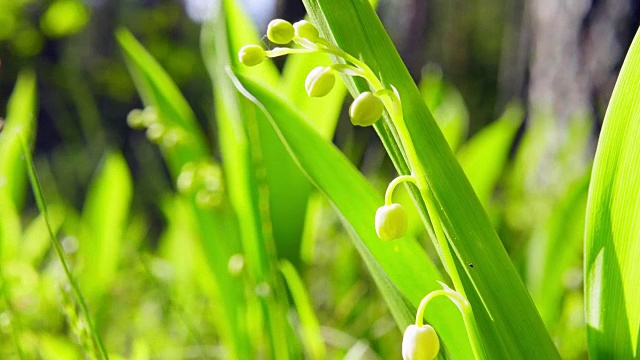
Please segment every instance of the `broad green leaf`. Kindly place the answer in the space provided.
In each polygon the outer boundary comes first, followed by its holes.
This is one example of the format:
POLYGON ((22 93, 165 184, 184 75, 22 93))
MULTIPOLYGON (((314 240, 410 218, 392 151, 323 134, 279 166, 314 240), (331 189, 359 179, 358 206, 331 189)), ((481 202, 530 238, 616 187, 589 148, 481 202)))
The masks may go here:
POLYGON ((523 119, 523 110, 516 106, 510 106, 505 111, 501 118, 483 129, 466 143, 457 153, 457 157, 476 194, 483 205, 488 206, 492 194, 502 174, 508 159, 509 153, 517 131, 523 119))
MULTIPOLYGON (((204 165, 215 168, 217 166, 208 153, 204 135, 199 127, 192 110, 176 86, 159 64, 155 60, 135 39, 126 29, 120 29, 116 35, 130 71, 142 99, 146 106, 152 106, 157 109, 159 120, 165 127, 176 130, 183 134, 182 139, 172 146, 162 146, 163 154, 175 182, 185 165, 198 166, 204 165)), ((246 305, 242 286, 237 286, 237 280, 230 275, 227 269, 227 263, 232 255, 240 252, 237 224, 233 213, 223 206, 219 206, 212 208, 199 205, 197 199, 197 192, 188 194, 189 202, 209 267, 216 281, 211 285, 215 290, 221 306, 217 308, 216 325, 223 342, 227 347, 231 357, 246 358, 252 355, 249 339, 243 328, 246 305)))
POLYGON ((30 145, 33 140, 35 131, 36 107, 36 77, 32 71, 22 71, 19 76, 12 94, 7 105, 7 112, 0 135, 0 208, 2 212, 0 219, 0 259, 13 258, 17 253, 21 234, 20 213, 26 185, 26 175, 24 163, 21 159, 21 139, 25 139, 30 145))
POLYGON ((582 257, 582 245, 584 234, 584 219, 589 181, 589 173, 585 173, 584 177, 571 184, 562 198, 555 205, 548 217, 534 230, 528 245, 527 257, 527 285, 545 323, 551 329, 555 324, 562 312, 563 297, 567 291, 566 280, 567 272, 571 266, 576 266, 582 257))
MULTIPOLYGON (((453 276, 457 276, 472 307, 485 357, 492 359, 557 359, 559 355, 526 289, 474 192, 422 98, 376 14, 367 2, 360 0, 304 0, 305 7, 323 35, 344 50, 368 64, 386 86, 395 85, 401 97, 405 122, 416 149, 420 170, 425 176, 436 203, 437 215, 443 224, 449 247, 454 256, 455 268, 453 276)), ((406 174, 410 172, 389 129, 390 124, 388 119, 375 125, 399 173, 406 174)), ((354 95, 369 88, 360 81, 351 83, 347 86, 354 95)))
MULTIPOLYGON (((375 232, 374 219, 377 208, 383 204, 383 198, 341 152, 313 130, 302 116, 286 102, 278 98, 272 93, 244 76, 236 74, 235 85, 241 93, 258 105, 267 117, 261 121, 268 121, 275 129, 297 163, 313 183, 331 202, 341 214, 348 229, 352 231, 352 240, 376 282, 401 330, 414 321, 415 308, 427 293, 440 287, 435 280, 442 280, 441 276, 418 243, 413 239, 408 237, 390 242, 381 241, 375 232)), ((460 315, 450 303, 446 303, 437 311, 428 312, 427 319, 435 325, 453 358, 471 358, 470 350, 460 315)))
POLYGON ((640 30, 635 36, 622 67, 607 110, 599 140, 594 163, 587 207, 585 246, 585 290, 589 353, 591 359, 639 359, 638 342, 640 334, 640 261, 640 191, 640 154, 638 147, 640 140, 640 30))
POLYGON ((88 191, 83 211, 82 220, 84 231, 80 239, 79 252, 84 264, 80 279, 86 295, 91 303, 96 303, 111 286, 115 276, 120 258, 124 231, 128 223, 129 209, 132 197, 132 181, 128 166, 123 156, 115 151, 106 155, 96 176, 88 191))

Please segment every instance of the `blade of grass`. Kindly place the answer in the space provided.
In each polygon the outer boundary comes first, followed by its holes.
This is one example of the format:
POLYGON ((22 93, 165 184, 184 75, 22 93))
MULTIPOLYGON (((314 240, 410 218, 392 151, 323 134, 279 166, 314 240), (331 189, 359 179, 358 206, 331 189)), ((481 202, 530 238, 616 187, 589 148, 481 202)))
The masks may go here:
POLYGON ((284 260, 280 262, 280 270, 286 282, 294 302, 300 320, 302 336, 302 340, 305 345, 307 357, 311 359, 326 359, 326 349, 321 334, 319 323, 314 310, 313 305, 306 290, 303 282, 294 266, 289 262, 284 260))
MULTIPOLYGON (((487 358, 558 359, 559 355, 526 289, 474 192, 428 109, 376 14, 367 2, 359 0, 302 0, 310 16, 325 37, 347 52, 367 63, 387 87, 395 86, 399 92, 408 133, 415 147, 415 153, 420 169, 412 169, 425 177, 429 187, 424 199, 433 203, 431 207, 442 224, 449 250, 453 255, 454 267, 449 267, 450 275, 459 283, 470 302, 478 329, 478 336, 482 343, 487 358)), ((389 130, 389 118, 375 126, 400 174, 409 174, 410 170, 403 160, 396 141, 389 130)), ((351 82, 347 85, 353 96, 369 88, 362 82, 351 82)))
POLYGON ((102 297, 112 283, 116 273, 121 253, 123 234, 127 224, 129 209, 132 197, 132 181, 128 166, 123 156, 115 151, 105 155, 103 162, 94 180, 90 186, 84 208, 81 222, 84 226, 79 248, 79 255, 85 263, 80 278, 86 296, 92 304, 102 297))
POLYGON ((452 150, 456 152, 466 136, 468 127, 469 117, 468 111, 461 95, 458 90, 451 85, 444 81, 441 70, 433 67, 427 67, 423 73, 418 87, 427 106, 431 111, 452 150))
POLYGON ((590 175, 586 173, 583 177, 568 187, 570 189, 554 207, 551 213, 544 223, 539 228, 535 229, 529 244, 527 264, 527 282, 533 298, 545 323, 550 329, 556 322, 561 314, 563 298, 566 292, 566 273, 569 268, 578 264, 582 254, 579 250, 582 245, 584 234, 584 220, 590 175))
POLYGON ((522 122, 524 114, 520 106, 512 105, 506 109, 504 113, 499 119, 482 130, 461 147, 456 155, 478 198, 485 207, 489 204, 491 196, 504 170, 515 135, 522 122))
MULTIPOLYGON (((252 334, 255 343, 273 358, 286 359, 300 351, 297 343, 289 340, 295 338, 286 318, 287 300, 284 284, 278 273, 277 264, 278 249, 288 254, 293 259, 298 258, 299 236, 284 240, 290 226, 293 230, 300 223, 295 219, 304 215, 300 211, 291 214, 291 218, 275 217, 271 210, 280 205, 279 216, 299 202, 306 203, 306 198, 300 193, 301 175, 284 170, 293 167, 277 159, 284 150, 277 149, 276 136, 260 127, 257 118, 261 116, 249 102, 237 96, 222 70, 226 64, 237 62, 237 52, 242 45, 234 39, 234 31, 245 31, 250 24, 244 24, 236 19, 238 6, 234 1, 228 0, 219 3, 217 16, 205 23, 202 29, 202 51, 213 85, 216 122, 231 204, 238 217, 242 244, 250 286, 254 289, 269 289, 269 296, 260 295, 257 290, 251 293, 250 300, 258 307, 262 324, 252 334), (283 196, 279 191, 286 185, 287 175, 291 175, 290 196, 283 196)), ((259 67, 269 69, 272 65, 267 62, 259 67)), ((269 83, 273 83, 262 75, 261 80, 269 83)))
MULTIPOLYGON (((181 141, 170 147, 162 147, 164 158, 175 182, 185 165, 209 164, 216 166, 208 153, 204 135, 199 127, 192 110, 176 86, 159 64, 153 58, 135 39, 126 29, 119 29, 116 35, 130 70, 132 76, 145 105, 156 107, 161 122, 165 127, 177 129, 183 134, 186 141, 181 141)), ((212 285, 221 306, 216 308, 216 328, 219 332, 223 342, 228 348, 230 358, 251 358, 253 353, 248 335, 241 326, 245 320, 246 301, 242 286, 237 286, 238 280, 230 275, 226 266, 231 256, 240 252, 240 245, 238 241, 238 229, 235 216, 224 204, 212 209, 198 205, 195 192, 187 195, 191 209, 195 217, 199 236, 209 267, 215 281, 212 285)))
POLYGON ((19 211, 24 194, 25 184, 25 171, 24 164, 21 160, 21 137, 26 137, 31 145, 35 131, 36 93, 36 74, 29 70, 20 72, 15 87, 7 105, 7 115, 5 121, 0 120, 0 207, 2 214, 0 218, 0 277, 2 296, 5 303, 7 314, 12 318, 10 326, 12 338, 17 355, 21 359, 25 358, 21 338, 23 333, 21 317, 11 302, 11 292, 4 275, 4 270, 7 260, 14 260, 19 254, 20 241, 22 234, 21 217, 19 211))
POLYGON ((35 132, 36 100, 36 77, 32 71, 22 71, 19 75, 14 89, 7 105, 7 114, 3 129, 0 133, 0 209, 2 209, 2 216, 0 216, 0 259, 11 259, 16 256, 22 231, 19 211, 24 194, 26 175, 23 163, 20 159, 21 150, 20 137, 23 136, 28 144, 32 144, 35 132))
MULTIPOLYGON (((392 242, 382 242, 376 235, 373 221, 377 208, 383 204, 383 199, 343 154, 314 131, 296 110, 268 90, 240 74, 234 74, 230 72, 237 89, 245 96, 253 101, 267 116, 266 120, 274 127, 296 162, 319 190, 327 197, 343 216, 345 224, 352 234, 353 243, 363 259, 386 301, 401 330, 414 321, 415 308, 427 293, 438 288, 437 280, 443 279, 424 251, 414 239, 408 237, 392 242)), ((455 307, 449 303, 445 303, 440 311, 428 314, 427 319, 437 327, 440 335, 454 358, 471 358, 471 352, 460 316, 455 307)))
MULTIPOLYGON (((287 156, 286 151, 271 128, 264 127, 259 123, 251 129, 252 118, 260 115, 244 110, 246 100, 233 100, 234 92, 227 96, 223 89, 229 88, 224 75, 218 75, 227 64, 238 64, 237 54, 241 47, 252 41, 256 43, 259 37, 250 21, 235 0, 224 0, 216 20, 211 20, 202 27, 202 49, 203 57, 213 80, 216 100, 216 124, 219 129, 221 149, 225 158, 225 167, 230 178, 229 184, 239 184, 243 182, 233 180, 237 175, 239 180, 247 169, 243 168, 242 152, 260 152, 261 162, 257 168, 264 168, 263 180, 268 187, 269 219, 278 256, 286 257, 295 263, 299 263, 300 251, 300 241, 307 202, 312 186, 287 156), (240 113, 227 108, 228 104, 239 104, 240 113), (260 140, 253 144, 250 137, 260 140), (234 124, 228 131, 229 124, 234 124)), ((266 61, 255 67, 246 67, 242 70, 274 89, 278 87, 279 75, 276 70, 275 77, 269 75, 276 69, 272 61, 266 61)), ((238 200, 248 193, 245 187, 237 186, 239 193, 232 189, 238 200)), ((252 219, 247 216, 240 216, 241 221, 252 219)))
POLYGON ((622 67, 606 113, 596 152, 588 198, 585 234, 585 289, 588 344, 590 359, 639 359, 638 344, 640 333, 640 275, 640 241, 640 154, 637 149, 640 138, 640 52, 640 29, 636 34, 622 67))
POLYGON ((83 315, 88 326, 88 330, 99 352, 98 356, 102 359, 108 360, 109 358, 101 339, 95 327, 87 305, 83 295, 71 271, 65 256, 63 248, 49 220, 46 202, 43 196, 42 191, 33 163, 30 151, 25 141, 23 141, 22 146, 23 154, 26 165, 28 176, 30 181, 34 196, 41 214, 44 218, 56 254, 62 266, 68 282, 71 287, 73 295, 80 308, 83 315))
MULTIPOLYGON (((22 235, 22 241, 20 249, 19 259, 35 267, 39 265, 49 249, 49 236, 44 217, 39 214, 25 229, 22 235)), ((63 206, 52 205, 48 207, 49 220, 55 233, 57 233, 65 219, 65 211, 63 206)))

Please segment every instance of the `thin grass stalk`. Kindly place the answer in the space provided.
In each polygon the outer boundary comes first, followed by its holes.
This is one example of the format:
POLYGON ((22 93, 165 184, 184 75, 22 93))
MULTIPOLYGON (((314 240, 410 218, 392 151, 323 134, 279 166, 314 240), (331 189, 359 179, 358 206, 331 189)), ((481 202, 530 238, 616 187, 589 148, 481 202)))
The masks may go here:
POLYGON ((31 154, 27 145, 23 138, 20 138, 23 150, 24 158, 29 178, 37 205, 45 221, 46 226, 54 248, 62 266, 75 298, 78 303, 87 323, 91 335, 98 348, 101 358, 105 360, 109 359, 108 355, 101 339, 94 325, 85 300, 71 272, 64 254, 64 250, 51 225, 49 218, 46 204, 35 168, 31 154))

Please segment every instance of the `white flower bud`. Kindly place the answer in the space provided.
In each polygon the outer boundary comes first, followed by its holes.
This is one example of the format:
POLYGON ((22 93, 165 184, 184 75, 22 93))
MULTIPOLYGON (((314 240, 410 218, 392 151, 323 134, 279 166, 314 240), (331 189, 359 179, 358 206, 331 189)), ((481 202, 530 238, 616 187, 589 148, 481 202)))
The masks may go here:
POLYGON ((265 50, 261 47, 257 45, 246 45, 240 49, 238 54, 239 58, 239 61, 243 64, 247 66, 253 66, 257 65, 261 63, 265 60, 267 56, 265 50))
POLYGON ((307 94, 311 97, 322 97, 326 95, 330 92, 333 87, 335 83, 335 76, 332 69, 328 67, 320 66, 313 69, 308 75, 305 82, 305 87, 307 94))
POLYGON ((408 227, 408 217, 403 207, 399 204, 393 204, 380 207, 376 212, 375 223, 376 232, 380 239, 387 241, 398 239, 404 235, 408 227))
POLYGON ((376 96, 370 92, 363 92, 354 100, 349 109, 349 113, 352 123, 355 125, 364 127, 373 125, 382 115, 384 110, 384 106, 381 100, 376 96))
POLYGON ((317 28, 310 22, 305 20, 301 20, 293 24, 295 31, 295 36, 302 38, 305 38, 311 41, 316 41, 319 37, 319 33, 317 28))
POLYGON ((267 32, 267 36, 270 41, 276 44, 287 44, 291 42, 294 36, 294 28, 292 24, 287 21, 280 19, 275 19, 270 22, 268 26, 267 32))
POLYGON ((404 360, 431 360, 435 358, 439 352, 440 346, 438 337, 432 326, 428 325, 419 326, 411 324, 404 332, 402 344, 402 355, 404 360))

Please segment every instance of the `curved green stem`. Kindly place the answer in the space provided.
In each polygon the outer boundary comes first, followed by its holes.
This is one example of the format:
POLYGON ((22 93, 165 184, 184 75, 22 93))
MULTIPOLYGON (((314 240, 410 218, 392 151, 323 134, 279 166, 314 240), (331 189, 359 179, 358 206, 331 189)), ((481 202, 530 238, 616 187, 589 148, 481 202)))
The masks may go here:
POLYGON ((409 182, 415 184, 416 184, 416 179, 411 175, 402 175, 400 176, 395 178, 388 186, 385 195, 385 205, 388 205, 387 206, 392 204, 392 198, 393 192, 397 186, 398 185, 403 182, 409 182))
POLYGON ((302 48, 293 48, 281 47, 277 47, 270 50, 265 51, 267 55, 268 56, 266 57, 273 58, 286 55, 295 54, 307 54, 312 53, 317 51, 316 49, 302 48))
POLYGON ((458 292, 451 289, 443 283, 441 283, 444 289, 432 291, 423 298, 419 305, 416 315, 415 325, 419 327, 423 326, 424 313, 428 304, 434 299, 439 296, 445 296, 455 304, 459 310, 462 316, 470 343, 473 354, 475 359, 483 359, 481 351, 481 344, 477 335, 477 330, 474 318, 470 304, 464 296, 458 292))

